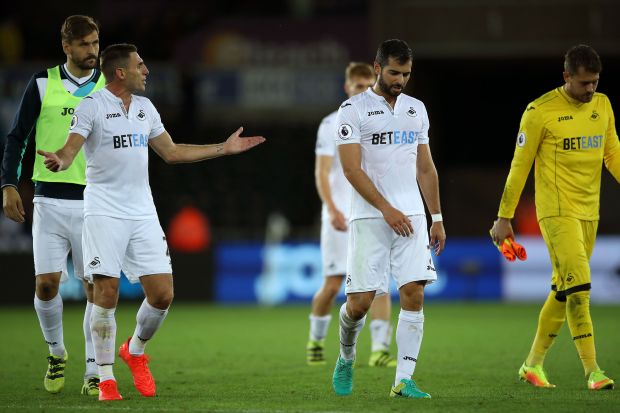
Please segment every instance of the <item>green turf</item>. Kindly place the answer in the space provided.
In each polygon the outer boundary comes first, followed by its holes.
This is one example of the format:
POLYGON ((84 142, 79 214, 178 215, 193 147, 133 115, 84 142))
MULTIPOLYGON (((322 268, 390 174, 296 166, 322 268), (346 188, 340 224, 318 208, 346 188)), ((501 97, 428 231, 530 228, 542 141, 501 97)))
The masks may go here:
MULTIPOLYGON (((152 357, 151 368, 158 384, 158 397, 151 399, 141 397, 134 388, 126 366, 120 360, 114 368, 124 402, 103 403, 79 394, 83 373, 82 306, 65 306, 65 340, 70 354, 65 390, 57 395, 47 394, 42 387, 46 352, 34 310, 27 307, 0 307, 0 330, 2 334, 0 357, 0 411, 71 412, 105 410, 115 411, 170 412, 282 412, 286 411, 359 412, 568 412, 579 411, 602 412, 620 411, 620 391, 588 392, 580 363, 565 326, 547 358, 546 367, 550 380, 557 385, 557 389, 536 389, 517 381, 517 371, 528 351, 534 333, 538 310, 538 305, 439 303, 429 302, 426 307, 425 336, 415 376, 420 388, 432 395, 432 400, 395 400, 388 397, 395 370, 365 367, 369 354, 368 327, 364 329, 359 342, 353 394, 348 397, 336 397, 331 390, 332 369, 337 355, 337 322, 333 321, 327 341, 327 366, 308 367, 304 364, 308 324, 308 307, 257 308, 175 304, 161 330, 147 348, 152 357)), ((600 365, 613 377, 620 378, 620 334, 618 327, 620 307, 592 307, 600 365)), ((117 311, 118 344, 133 332, 135 315, 139 303, 122 303, 117 311)))

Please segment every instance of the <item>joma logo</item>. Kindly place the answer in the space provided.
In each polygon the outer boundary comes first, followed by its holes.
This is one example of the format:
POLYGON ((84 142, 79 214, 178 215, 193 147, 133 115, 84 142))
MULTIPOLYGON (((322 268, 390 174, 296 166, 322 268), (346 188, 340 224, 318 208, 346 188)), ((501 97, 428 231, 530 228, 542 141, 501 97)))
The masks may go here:
POLYGON ((381 110, 377 110, 379 111, 369 111, 368 114, 369 118, 371 116, 384 114, 385 113, 381 110))

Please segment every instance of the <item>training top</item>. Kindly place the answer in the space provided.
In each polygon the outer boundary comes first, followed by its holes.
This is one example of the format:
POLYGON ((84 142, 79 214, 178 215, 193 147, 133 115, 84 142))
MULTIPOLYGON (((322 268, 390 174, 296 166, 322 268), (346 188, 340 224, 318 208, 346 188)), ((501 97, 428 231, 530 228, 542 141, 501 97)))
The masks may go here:
MULTIPOLYGON (((324 118, 320 124, 317 134, 315 153, 316 155, 329 156, 333 158, 332 165, 328 177, 332 199, 337 209, 341 211, 345 216, 349 216, 352 187, 344 175, 335 142, 336 132, 336 125, 337 111, 335 111, 324 118)), ((326 204, 322 205, 322 219, 327 220, 330 218, 326 204)))
MULTIPOLYGON (((37 73, 32 77, 27 85, 7 137, 2 166, 2 186, 17 186, 21 173, 23 156, 30 138, 34 135, 36 149, 55 151, 63 146, 67 138, 70 122, 75 108, 84 97, 103 87, 105 83, 104 77, 98 69, 93 69, 90 74, 82 78, 77 78, 70 73, 65 63, 37 73)), ((54 173, 44 167, 42 156, 36 155, 32 179, 35 183, 35 200, 46 198, 69 199, 82 199, 85 182, 85 164, 82 151, 68 170, 54 173)))
POLYGON ((590 221, 599 219, 600 189, 602 162, 620 183, 620 145, 615 127, 614 115, 609 99, 603 93, 595 93, 589 103, 580 102, 567 95, 563 87, 558 87, 535 100, 527 106, 522 117, 513 159, 501 201, 498 216, 505 218, 512 218, 531 167, 535 160, 535 200, 538 220, 548 217, 564 216, 590 221))
POLYGON ((148 140, 161 135, 165 130, 158 112, 148 98, 132 95, 128 113, 126 112, 122 100, 104 88, 83 100, 77 108, 70 127, 70 132, 79 134, 86 139, 84 146, 86 161, 86 188, 84 192, 84 216, 99 215, 132 220, 142 220, 151 219, 157 216, 150 188, 148 174, 148 140))
MULTIPOLYGON (((360 144, 362 154, 361 167, 384 198, 395 208, 408 215, 426 214, 416 179, 417 148, 419 144, 428 144, 429 119, 424 104, 419 100, 404 94, 398 95, 394 108, 381 96, 376 93, 369 87, 365 92, 358 94, 345 101, 340 107, 337 118, 338 129, 335 140, 337 145, 360 144)), ((371 205, 356 191, 352 191, 351 212, 350 221, 357 219, 382 217, 381 212, 371 205)))

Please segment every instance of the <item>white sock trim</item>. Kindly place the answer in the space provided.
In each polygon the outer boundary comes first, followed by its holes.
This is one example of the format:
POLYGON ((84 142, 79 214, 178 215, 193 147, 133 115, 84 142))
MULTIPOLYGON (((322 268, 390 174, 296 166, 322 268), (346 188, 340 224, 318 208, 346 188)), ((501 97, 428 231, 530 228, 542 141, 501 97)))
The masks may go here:
POLYGON ((41 299, 35 294, 34 298, 35 304, 37 307, 45 310, 52 308, 57 305, 58 305, 58 302, 62 302, 62 298, 60 293, 59 291, 55 297, 51 299, 46 301, 41 299))
POLYGON ((333 315, 329 314, 324 316, 318 316, 311 314, 310 313, 309 318, 310 320, 323 321, 327 321, 331 320, 332 316, 333 315))
POLYGON ((399 319, 402 320, 412 322, 424 322, 424 315, 423 310, 417 311, 410 311, 402 309, 401 308, 399 315, 399 319))

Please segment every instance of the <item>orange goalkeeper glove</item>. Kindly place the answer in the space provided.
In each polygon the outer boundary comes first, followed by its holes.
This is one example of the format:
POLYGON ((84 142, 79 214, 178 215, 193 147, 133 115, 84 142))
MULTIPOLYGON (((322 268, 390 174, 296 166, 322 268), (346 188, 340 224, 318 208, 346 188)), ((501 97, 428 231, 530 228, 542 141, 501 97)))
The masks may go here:
POLYGON ((525 248, 520 244, 515 241, 512 237, 508 237, 500 244, 493 241, 494 245, 498 248, 499 252, 509 261, 515 261, 516 258, 523 261, 527 259, 527 254, 525 248))

